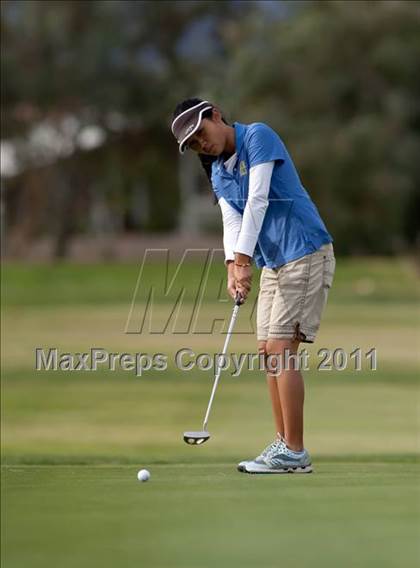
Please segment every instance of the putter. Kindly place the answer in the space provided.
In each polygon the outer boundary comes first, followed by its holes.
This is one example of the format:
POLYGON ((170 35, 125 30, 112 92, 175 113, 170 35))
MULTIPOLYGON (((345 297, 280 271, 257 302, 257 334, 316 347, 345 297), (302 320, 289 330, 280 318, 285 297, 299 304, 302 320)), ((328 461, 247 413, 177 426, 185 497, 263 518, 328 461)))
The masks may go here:
POLYGON ((242 304, 242 298, 238 292, 236 295, 234 307, 221 356, 217 358, 215 379, 203 424, 203 429, 200 431, 196 431, 184 432, 184 440, 187 444, 194 445, 199 445, 205 443, 210 438, 210 434, 207 429, 209 417, 215 394, 221 373, 221 367, 219 363, 220 359, 225 355, 228 346, 238 313, 240 305, 242 304))

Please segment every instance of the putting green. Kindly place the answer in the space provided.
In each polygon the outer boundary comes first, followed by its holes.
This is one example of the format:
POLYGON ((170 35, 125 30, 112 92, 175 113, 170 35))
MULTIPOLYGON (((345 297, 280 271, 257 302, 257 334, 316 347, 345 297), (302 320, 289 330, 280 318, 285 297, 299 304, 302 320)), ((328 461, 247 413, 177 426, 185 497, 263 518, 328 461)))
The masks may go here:
MULTIPOLYGON (((109 567, 194 568, 221 567, 382 568, 417 565, 420 561, 417 539, 419 526, 418 447, 419 360, 417 343, 419 310, 418 281, 413 268, 405 259, 339 260, 334 285, 316 344, 309 347, 311 370, 306 373, 306 445, 313 456, 315 474, 304 476, 248 476, 235 471, 237 461, 255 456, 274 434, 264 374, 245 370, 238 378, 224 372, 210 421, 211 440, 199 448, 187 446, 182 440, 183 431, 200 429, 213 378, 211 371, 181 372, 172 361, 178 349, 189 346, 195 353, 220 351, 231 304, 208 299, 202 305, 200 325, 216 319, 213 334, 130 334, 124 333, 139 267, 119 265, 35 267, 6 266, 3 280, 5 297, 2 344, 2 493, 2 558, 5 567, 109 567), (54 347, 63 352, 84 352, 95 346, 114 352, 167 353, 169 367, 165 372, 151 371, 138 378, 131 372, 35 372, 35 347, 54 347), (319 347, 341 347, 350 353, 358 345, 364 353, 375 346, 378 357, 378 371, 368 369, 320 372, 315 369, 319 347), (141 467, 151 470, 151 482, 140 484, 135 475, 141 467)), ((250 312, 242 311, 230 348, 231 352, 256 352, 250 312)), ((154 322, 165 323, 168 313, 168 297, 154 305, 154 322)), ((209 281, 209 295, 216 299, 220 291, 220 275, 213 274, 209 281)), ((177 316, 180 327, 186 324, 193 295, 188 291, 186 307, 177 316)), ((185 281, 194 276, 198 266, 186 266, 185 281)), ((163 267, 156 265, 152 270, 161 275, 163 267)))
POLYGON ((104 568, 147 566, 158 568, 252 567, 275 568, 284 564, 289 566, 334 568, 415 566, 417 557, 418 507, 412 505, 418 497, 418 467, 408 460, 397 463, 348 461, 339 462, 320 461, 315 474, 303 476, 251 476, 235 472, 231 464, 219 463, 200 465, 174 463, 151 466, 152 479, 146 483, 136 481, 136 467, 43 466, 9 466, 4 476, 8 496, 4 505, 7 521, 5 532, 4 565, 9 568, 57 566, 64 568, 100 566, 104 568))

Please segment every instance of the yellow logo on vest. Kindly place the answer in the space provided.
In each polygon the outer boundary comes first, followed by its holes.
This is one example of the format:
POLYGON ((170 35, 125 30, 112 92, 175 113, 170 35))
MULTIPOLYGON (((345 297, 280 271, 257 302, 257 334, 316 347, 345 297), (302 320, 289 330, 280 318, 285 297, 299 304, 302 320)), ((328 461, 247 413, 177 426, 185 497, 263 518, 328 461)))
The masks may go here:
POLYGON ((244 161, 242 161, 241 160, 239 169, 240 173, 240 176, 243 176, 247 174, 247 169, 246 165, 244 161))

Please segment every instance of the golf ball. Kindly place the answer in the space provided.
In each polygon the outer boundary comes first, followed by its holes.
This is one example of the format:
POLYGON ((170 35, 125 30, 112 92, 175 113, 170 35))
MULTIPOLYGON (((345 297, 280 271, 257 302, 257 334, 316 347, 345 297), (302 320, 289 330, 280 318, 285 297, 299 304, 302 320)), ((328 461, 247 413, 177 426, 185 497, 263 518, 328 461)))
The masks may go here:
POLYGON ((138 480, 142 482, 147 482, 150 478, 150 473, 148 470, 144 469, 138 471, 137 476, 138 480))

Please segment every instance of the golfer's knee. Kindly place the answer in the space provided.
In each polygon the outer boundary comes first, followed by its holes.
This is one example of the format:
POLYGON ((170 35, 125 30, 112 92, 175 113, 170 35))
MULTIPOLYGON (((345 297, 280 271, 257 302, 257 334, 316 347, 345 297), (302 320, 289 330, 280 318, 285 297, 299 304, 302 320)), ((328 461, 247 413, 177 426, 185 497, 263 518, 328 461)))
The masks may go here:
POLYGON ((296 364, 295 359, 299 344, 299 340, 287 339, 268 339, 266 346, 266 368, 268 373, 278 376, 286 369, 296 369, 296 364))

